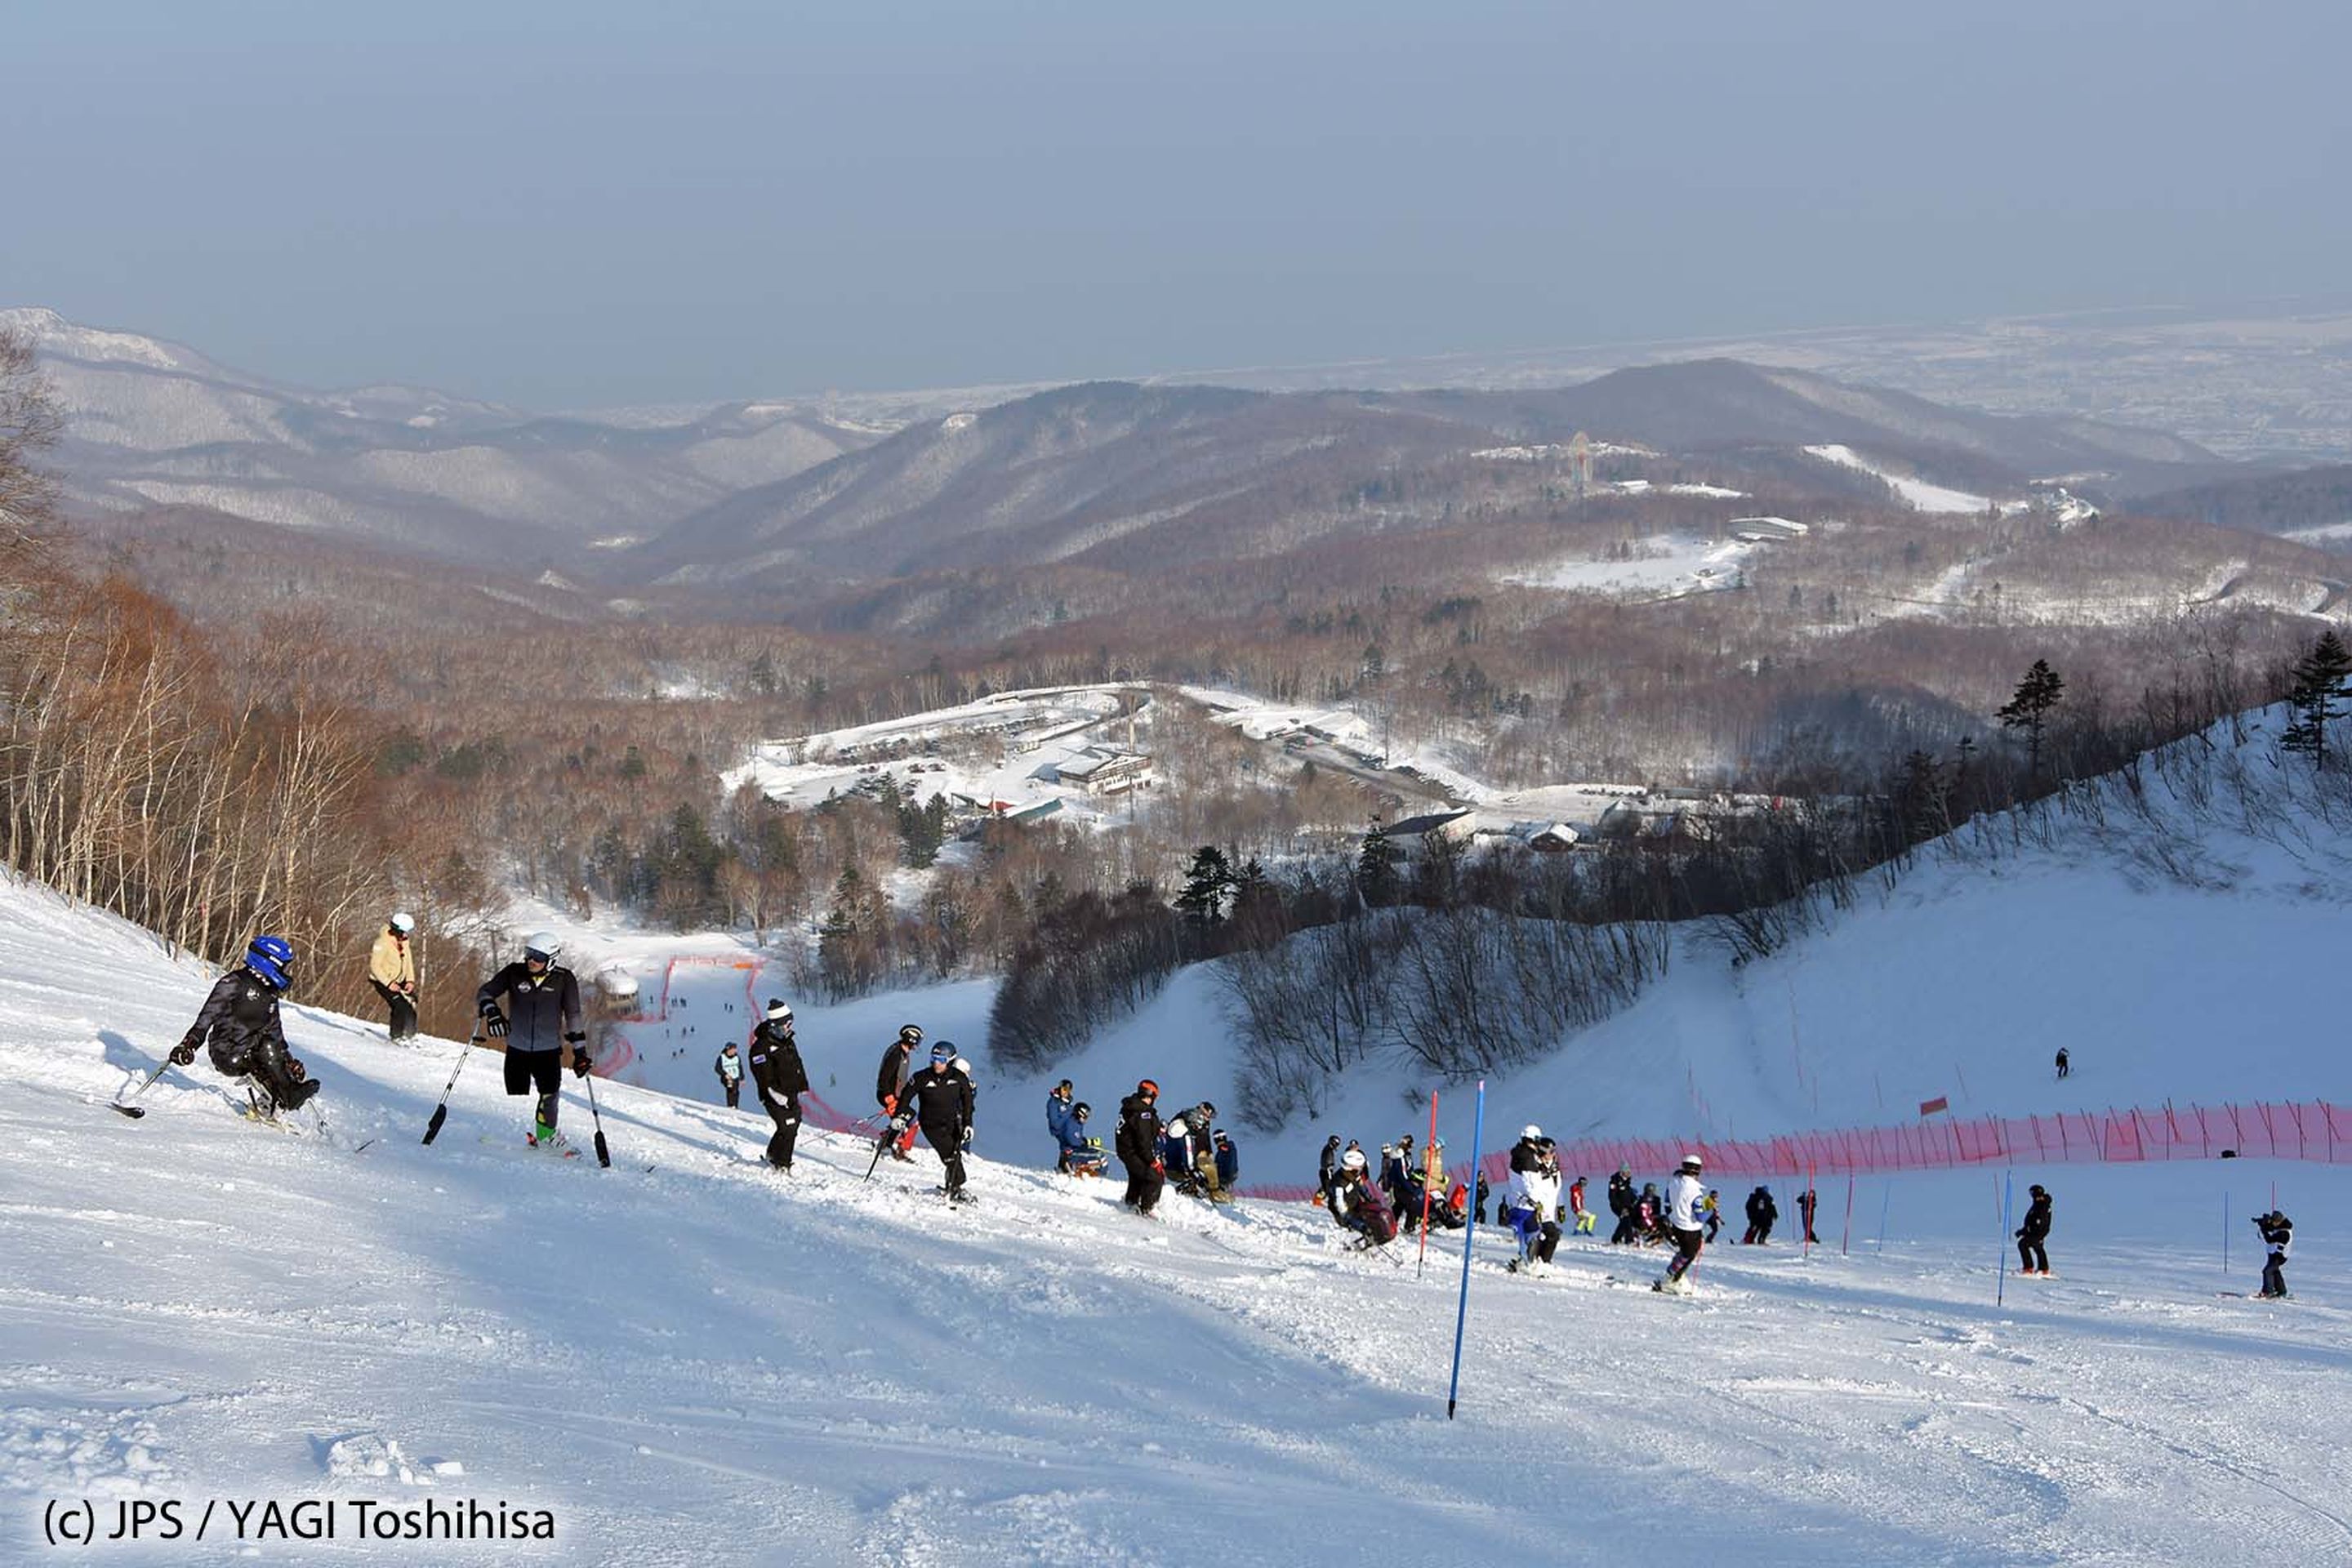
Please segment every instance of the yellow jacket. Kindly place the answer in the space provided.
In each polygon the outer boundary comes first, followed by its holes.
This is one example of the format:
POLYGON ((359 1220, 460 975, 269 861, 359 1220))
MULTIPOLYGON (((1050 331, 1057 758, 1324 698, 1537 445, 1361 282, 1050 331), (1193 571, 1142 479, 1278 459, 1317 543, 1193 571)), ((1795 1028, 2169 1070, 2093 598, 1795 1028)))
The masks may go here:
POLYGON ((376 937, 371 952, 369 976, 374 983, 396 991, 414 991, 417 977, 412 949, 408 942, 388 929, 376 937))

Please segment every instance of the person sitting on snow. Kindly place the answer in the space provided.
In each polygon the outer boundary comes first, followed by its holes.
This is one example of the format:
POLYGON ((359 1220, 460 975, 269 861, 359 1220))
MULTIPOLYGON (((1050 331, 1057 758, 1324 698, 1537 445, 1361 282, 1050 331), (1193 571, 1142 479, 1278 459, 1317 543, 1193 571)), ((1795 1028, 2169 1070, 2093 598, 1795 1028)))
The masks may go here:
POLYGON ((1085 1102, 1076 1102, 1063 1120, 1058 1138, 1060 1152, 1056 1169, 1069 1174, 1092 1177, 1102 1175, 1107 1166, 1107 1158, 1100 1139, 1087 1134, 1091 1108, 1085 1102))
POLYGON ((1504 1219, 1518 1240, 1518 1255, 1507 1266, 1515 1272, 1523 1269, 1538 1277, 1549 1272, 1561 1231, 1555 1216, 1559 1201, 1559 1180, 1555 1163, 1544 1152, 1540 1128, 1530 1123, 1524 1131, 1510 1153, 1511 1181, 1505 1202, 1504 1219))
POLYGON ((1350 1149, 1344 1154, 1328 1203, 1335 1220, 1360 1237, 1362 1247, 1382 1246, 1397 1235, 1396 1223, 1378 1189, 1367 1180, 1367 1163, 1360 1149, 1350 1149))

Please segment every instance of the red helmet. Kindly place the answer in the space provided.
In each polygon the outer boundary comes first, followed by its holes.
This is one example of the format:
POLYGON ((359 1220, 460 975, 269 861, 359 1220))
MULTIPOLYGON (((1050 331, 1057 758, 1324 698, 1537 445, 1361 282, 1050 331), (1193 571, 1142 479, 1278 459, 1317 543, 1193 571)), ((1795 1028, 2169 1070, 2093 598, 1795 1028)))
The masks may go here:
POLYGON ((1139 1081, 1137 1092, 1148 1098, 1156 1099, 1160 1091, 1159 1087, 1155 1080, 1146 1078, 1139 1081))

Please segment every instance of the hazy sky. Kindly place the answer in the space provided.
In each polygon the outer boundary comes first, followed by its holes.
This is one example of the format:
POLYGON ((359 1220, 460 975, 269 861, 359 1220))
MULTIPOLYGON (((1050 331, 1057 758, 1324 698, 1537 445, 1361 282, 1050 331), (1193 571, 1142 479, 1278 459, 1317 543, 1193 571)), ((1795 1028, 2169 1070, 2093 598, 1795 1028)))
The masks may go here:
POLYGON ((227 363, 318 385, 401 379, 540 406, 1116 374, 2190 300, 2215 304, 2342 286, 2352 254, 2347 7, 2093 1, 1748 4, 1319 0, 614 5, 608 0, 236 4, 15 0, 0 8, 0 300, 183 340, 227 363))

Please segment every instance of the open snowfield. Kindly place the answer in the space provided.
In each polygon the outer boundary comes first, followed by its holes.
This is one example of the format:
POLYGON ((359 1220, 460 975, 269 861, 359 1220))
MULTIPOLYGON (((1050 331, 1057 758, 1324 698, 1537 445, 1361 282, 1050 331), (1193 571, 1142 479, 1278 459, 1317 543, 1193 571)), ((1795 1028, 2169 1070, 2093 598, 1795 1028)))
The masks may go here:
MULTIPOLYGON (((1981 515, 1993 507, 1990 498, 1937 484, 1895 471, 1841 444, 1806 446, 1807 454, 1838 466, 1860 470, 1885 482, 1906 504, 1921 513, 1981 515)), ((2021 503, 2003 503, 2003 513, 2021 509, 2021 503)))
POLYGON ((1669 597, 1735 586, 1739 580, 1739 569, 1759 549, 1753 542, 1664 533, 1639 541, 1642 555, 1627 560, 1570 560, 1507 576, 1505 581, 1522 585, 1622 596, 1669 597))
MULTIPOLYGON (((1694 1301, 1660 1300, 1643 1287, 1662 1259, 1578 1247, 1548 1282, 1505 1276, 1495 1237, 1479 1243, 1460 1419, 1444 1419, 1459 1237, 1412 1265, 1348 1254, 1315 1209, 1250 1203, 1224 1215, 1172 1196, 1157 1226, 1124 1215, 1106 1188, 982 1159, 974 1210, 943 1209, 928 1152, 865 1184, 863 1145, 813 1134, 789 1179, 753 1164, 765 1127, 754 1115, 604 1084, 613 1169, 527 1152, 490 1058, 468 1065, 436 1145, 416 1142, 456 1050, 393 1048, 372 1026, 294 1008, 293 1038, 324 1086, 331 1137, 299 1139, 239 1122, 205 1067, 166 1075, 135 1124, 102 1105, 169 1047, 201 998, 205 977, 121 923, 11 884, 0 900, 0 1496, 7 1555, 36 1557, 51 1502, 170 1502, 191 1534, 207 1500, 331 1500, 338 1542, 251 1542, 252 1561, 823 1563, 1642 1561, 1669 1538, 1680 1561, 1766 1563, 2315 1562, 2352 1553, 2336 1457, 2352 1431, 2352 1283, 2328 1222, 2352 1196, 2347 1172, 2243 1164, 2042 1172, 2060 1193, 2056 1281, 1998 1283, 1997 1172, 1860 1183, 1850 1255, 1838 1256, 1845 1194, 1825 1182, 1824 1247, 1711 1251, 1694 1301), (553 1546, 353 1540, 359 1502, 413 1510, 427 1500, 551 1512, 553 1546), (2222 1299, 2254 1280, 2251 1226, 2273 1184, 2307 1228, 2286 1305, 2222 1299), (2241 1232, 2222 1269, 2223 1202, 2241 1232)), ((227 1561, 238 1549, 224 1502, 205 1539, 108 1552, 124 1559, 227 1561)), ((869 1077, 875 1038, 838 1053, 810 1026, 812 1074, 869 1077)), ((982 1153, 1036 1108, 982 1100, 982 1153)), ((1535 1110, 1497 1094, 1487 1142, 1535 1110)), ((585 1106, 567 1089, 567 1125, 585 1142, 585 1106)), ((1467 1097, 1444 1121, 1467 1140, 1467 1097)))

